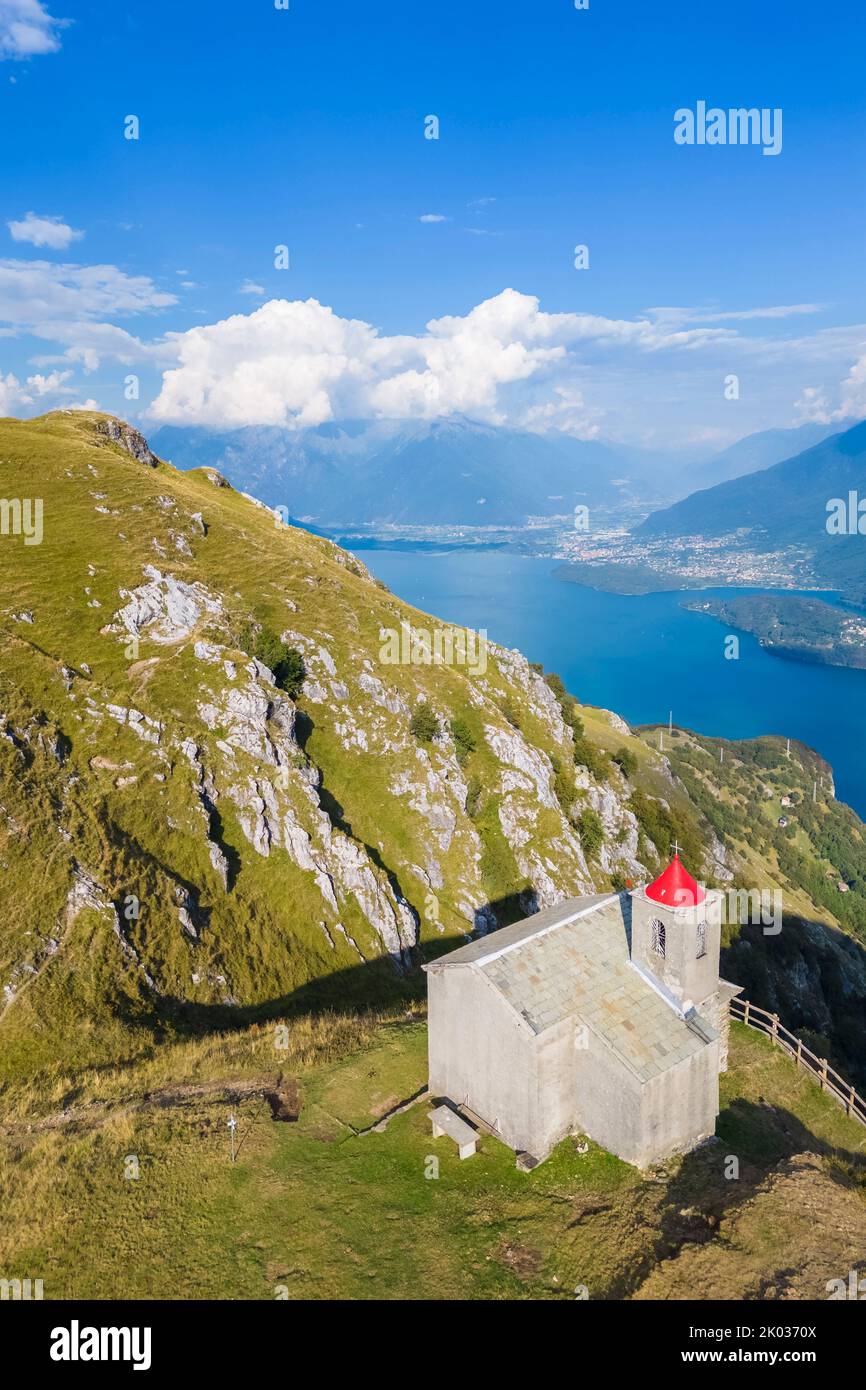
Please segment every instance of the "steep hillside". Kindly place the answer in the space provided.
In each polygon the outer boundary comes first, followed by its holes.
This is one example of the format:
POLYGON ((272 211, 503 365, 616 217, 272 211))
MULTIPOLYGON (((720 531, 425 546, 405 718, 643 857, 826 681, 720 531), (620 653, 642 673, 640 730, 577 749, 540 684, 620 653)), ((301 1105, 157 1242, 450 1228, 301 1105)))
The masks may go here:
POLYGON ((513 1153, 487 1137, 470 1165, 428 1135, 422 959, 567 894, 627 886, 659 870, 676 838, 688 863, 717 887, 783 893, 781 929, 765 933, 759 913, 725 923, 723 971, 859 1080, 866 985, 866 830, 833 796, 831 771, 812 751, 774 737, 740 744, 628 728, 615 714, 578 705, 556 677, 495 646, 471 665, 422 661, 438 624, 397 600, 333 543, 283 523, 208 468, 185 474, 157 460, 140 434, 110 417, 76 413, 0 423, 0 473, 5 502, 43 499, 41 544, 25 544, 10 504, 0 546, 0 990, 0 1266, 10 1278, 39 1269, 48 1297, 443 1297, 605 1297, 823 1297, 828 1281, 855 1261, 866 1227, 859 1128, 763 1040, 737 1026, 716 1141, 645 1176, 592 1145, 568 1140, 531 1176, 516 1172, 513 1153), (389 635, 412 631, 415 661, 400 662, 389 635), (447 1182, 420 1180, 433 1144, 447 1182), (228 1160, 226 1120, 238 1116, 238 1163, 228 1160), (783 794, 790 802, 790 833, 776 824, 783 794), (741 1181, 731 1184, 722 1163, 737 1154, 741 1181))
POLYGON ((809 423, 794 428, 766 430, 751 434, 737 441, 722 452, 691 470, 691 490, 708 488, 722 482, 742 477, 748 474, 771 467, 821 442, 832 434, 839 433, 839 425, 825 425, 809 423))
MULTIPOLYGON (((863 1089, 866 1085, 863 1039, 866 1022, 866 828, 854 812, 833 796, 832 770, 816 753, 800 744, 772 737, 740 742, 712 739, 675 729, 673 739, 663 734, 670 768, 690 804, 712 825, 726 860, 736 866, 735 882, 727 886, 722 959, 723 974, 741 984, 752 1002, 779 1014, 783 1023, 863 1089)), ((658 730, 646 730, 643 736, 650 746, 657 746, 658 730)))
POLYGON ((331 978, 340 1001, 394 991, 416 961, 419 944, 491 927, 524 909, 643 869, 628 799, 575 764, 573 738, 554 693, 518 654, 491 649, 484 672, 453 664, 390 664, 385 633, 436 626, 392 597, 345 552, 280 520, 233 490, 211 469, 184 474, 154 459, 141 437, 109 417, 59 413, 0 426, 3 496, 44 501, 42 544, 9 534, 0 541, 3 587, 0 652, 3 911, 0 932, 0 987, 5 995, 6 1063, 49 1056, 58 1026, 85 1057, 121 1045, 131 1022, 160 1027, 206 1026, 252 1006, 273 1009, 310 982, 331 978), (602 818, 605 837, 589 867, 579 830, 563 809, 575 801, 602 818), (433 716, 432 731, 410 728, 420 706, 433 716))
MULTIPOLYGON (((578 705, 557 679, 494 645, 469 664, 430 659, 435 640, 460 634, 399 602, 350 555, 237 493, 212 468, 183 473, 156 459, 141 436, 108 416, 58 412, 33 421, 0 421, 0 471, 5 499, 43 499, 42 543, 12 533, 0 537, 4 597, 0 622, 0 992, 0 1067, 8 1077, 141 1055, 157 1040, 322 1009, 410 1001, 423 993, 422 958, 570 894, 628 886, 659 870, 677 839, 690 865, 712 883, 784 889, 786 909, 814 922, 822 940, 839 922, 854 936, 860 931, 858 868, 837 856, 833 871, 853 881, 845 905, 825 879, 824 818, 802 822, 795 855, 754 834, 755 800, 746 794, 729 806, 730 825, 682 757, 632 733, 617 716, 578 705)), ((784 950, 769 936, 761 946, 784 994, 784 950)), ((773 741, 766 756, 785 777, 782 746, 773 741)), ((836 818, 827 768, 820 803, 836 818)), ((819 759, 800 749, 806 783, 819 759)))

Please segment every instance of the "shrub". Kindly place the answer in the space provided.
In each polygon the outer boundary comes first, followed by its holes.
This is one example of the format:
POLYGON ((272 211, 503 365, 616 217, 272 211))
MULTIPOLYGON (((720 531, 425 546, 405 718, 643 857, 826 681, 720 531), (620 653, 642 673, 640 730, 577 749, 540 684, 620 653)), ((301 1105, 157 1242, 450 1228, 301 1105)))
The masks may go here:
POLYGON ((502 708, 504 716, 511 726, 517 730, 521 727, 520 713, 513 701, 510 695, 505 698, 502 708))
POLYGON ((576 821, 577 828, 586 857, 591 858, 595 856, 604 842, 604 827, 599 815, 591 807, 586 807, 580 813, 576 821))
POLYGON ((576 799, 576 790, 573 779, 563 770, 559 758, 555 755, 551 755, 551 762, 554 772, 554 792, 564 813, 568 816, 576 799))
POLYGON ((632 778, 637 770, 638 766, 638 761, 636 756, 631 750, 626 747, 621 747, 612 756, 612 760, 620 769, 625 777, 632 778))
POLYGON ((441 733, 438 719, 426 700, 422 700, 416 707, 410 722, 410 731, 419 742, 429 743, 441 733))
POLYGON ((553 692, 559 704, 563 719, 567 726, 572 729, 575 739, 583 738, 584 733, 584 725, 577 712, 577 703, 573 696, 568 692, 561 678, 555 673, 549 673, 544 678, 546 683, 553 692))
POLYGON ((476 750, 476 740, 469 727, 463 719, 456 717, 451 721, 450 728, 451 735, 454 743, 457 760, 461 767, 465 766, 470 756, 476 750))
POLYGON ((477 776, 473 776, 469 781, 467 788, 466 807, 465 805, 466 813, 473 819, 478 815, 480 808, 483 789, 481 781, 477 776))
POLYGON ((248 621, 238 630, 235 640, 238 648, 260 661, 273 672, 277 685, 293 699, 297 699, 302 687, 305 675, 304 659, 297 650, 288 646, 268 627, 248 621))
POLYGON ((582 733, 575 736, 574 745, 574 761, 577 766, 584 766, 598 780, 606 780, 609 766, 608 761, 604 753, 594 745, 582 734, 582 733))

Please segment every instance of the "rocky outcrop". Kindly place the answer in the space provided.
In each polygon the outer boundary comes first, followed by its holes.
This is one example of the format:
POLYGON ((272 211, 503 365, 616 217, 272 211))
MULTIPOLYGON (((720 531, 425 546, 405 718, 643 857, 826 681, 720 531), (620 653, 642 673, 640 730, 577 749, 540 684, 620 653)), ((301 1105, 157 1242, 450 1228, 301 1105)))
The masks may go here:
POLYGON ((137 430, 122 421, 109 417, 99 422, 97 426, 98 431, 129 454, 139 462, 149 467, 156 468, 159 462, 157 456, 152 452, 143 435, 137 430))
POLYGON ((618 872, 639 882, 647 877, 647 871, 639 857, 639 828, 636 816, 627 806, 625 797, 610 785, 598 783, 585 768, 577 768, 575 776, 575 785, 581 796, 581 805, 589 806, 599 817, 604 830, 604 841, 599 852, 599 866, 607 873, 618 872))
POLYGON ((165 645, 175 644, 190 637, 204 616, 215 618, 222 614, 222 603, 200 583, 190 584, 160 572, 155 566, 144 566, 146 582, 131 591, 121 590, 120 596, 128 601, 114 616, 114 623, 103 630, 107 633, 126 633, 131 637, 146 637, 151 641, 165 645))

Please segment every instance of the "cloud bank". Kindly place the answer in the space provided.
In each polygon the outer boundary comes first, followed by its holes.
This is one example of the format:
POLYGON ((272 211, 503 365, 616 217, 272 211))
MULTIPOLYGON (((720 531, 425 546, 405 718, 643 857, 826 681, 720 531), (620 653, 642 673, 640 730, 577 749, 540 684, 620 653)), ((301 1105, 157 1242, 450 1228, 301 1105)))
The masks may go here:
POLYGON ((302 428, 344 418, 431 418, 463 413, 495 423, 528 421, 541 407, 527 396, 515 397, 513 389, 522 383, 548 381, 543 415, 547 424, 580 428, 579 397, 549 380, 584 345, 597 350, 628 348, 643 353, 689 349, 735 336, 733 330, 660 324, 649 319, 615 320, 593 315, 542 312, 537 298, 508 288, 462 316, 447 316, 429 321, 423 334, 385 336, 365 321, 345 319, 317 301, 271 300, 249 315, 238 315, 167 337, 180 365, 167 371, 149 414, 161 422, 229 428, 259 424, 302 428))

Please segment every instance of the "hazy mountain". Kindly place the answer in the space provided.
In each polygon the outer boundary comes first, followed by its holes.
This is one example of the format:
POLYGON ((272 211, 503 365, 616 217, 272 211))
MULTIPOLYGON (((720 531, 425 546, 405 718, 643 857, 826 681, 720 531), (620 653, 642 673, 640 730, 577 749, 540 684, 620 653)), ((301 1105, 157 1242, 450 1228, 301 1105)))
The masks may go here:
POLYGON ((827 505, 831 498, 847 499, 851 490, 866 498, 866 421, 861 423, 769 468, 695 493, 666 509, 653 513, 636 530, 638 534, 735 538, 741 532, 743 543, 753 548, 777 549, 788 546, 799 546, 811 559, 816 580, 834 587, 860 602, 866 593, 866 536, 829 535, 827 505))
POLYGON ((798 427, 771 429, 749 435, 737 441, 711 459, 692 466, 683 477, 690 483, 689 492, 705 488, 767 468, 819 443, 833 434, 854 424, 854 420, 829 424, 808 423, 798 427))
POLYGON ((271 506, 285 505, 291 514, 326 526, 376 522, 423 524, 520 525, 529 517, 569 514, 577 504, 609 507, 641 487, 650 467, 635 453, 557 433, 543 435, 488 426, 459 417, 433 422, 349 422, 296 431, 275 427, 253 427, 224 432, 164 426, 151 434, 156 449, 181 469, 208 464, 221 470, 235 486, 253 493, 271 506))

